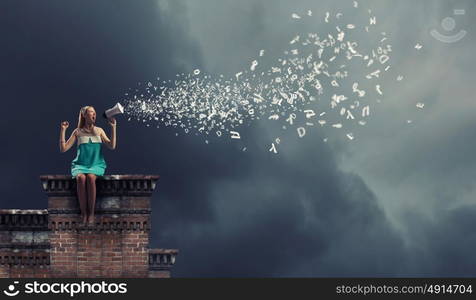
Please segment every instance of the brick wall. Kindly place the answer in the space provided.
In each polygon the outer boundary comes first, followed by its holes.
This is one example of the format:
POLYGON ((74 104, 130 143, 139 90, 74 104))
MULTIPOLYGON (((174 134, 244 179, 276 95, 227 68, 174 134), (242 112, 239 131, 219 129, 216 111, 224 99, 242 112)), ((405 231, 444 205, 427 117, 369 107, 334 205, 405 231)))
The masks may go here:
POLYGON ((42 186, 48 197, 48 210, 32 211, 28 214, 21 210, 0 212, 0 277, 75 277, 90 278, 99 277, 106 278, 125 277, 129 278, 138 277, 170 277, 170 271, 178 251, 174 249, 149 249, 149 235, 151 227, 150 216, 151 212, 150 199, 155 187, 158 176, 131 175, 111 175, 97 180, 97 192, 95 224, 81 225, 80 220, 75 181, 69 176, 57 175, 41 176, 42 186), (11 215, 19 214, 23 216, 21 220, 15 220, 16 224, 23 221, 21 234, 15 233, 17 229, 13 224, 11 215), (33 226, 33 218, 26 220, 27 215, 41 215, 41 224, 33 226), (42 264, 27 264, 28 261, 42 261, 34 257, 47 257, 42 264), (29 257, 22 260, 17 257, 29 257))
POLYGON ((0 211, 0 278, 36 277, 41 278, 49 277, 50 273, 48 226, 48 217, 47 210, 23 210, 5 209, 0 211))

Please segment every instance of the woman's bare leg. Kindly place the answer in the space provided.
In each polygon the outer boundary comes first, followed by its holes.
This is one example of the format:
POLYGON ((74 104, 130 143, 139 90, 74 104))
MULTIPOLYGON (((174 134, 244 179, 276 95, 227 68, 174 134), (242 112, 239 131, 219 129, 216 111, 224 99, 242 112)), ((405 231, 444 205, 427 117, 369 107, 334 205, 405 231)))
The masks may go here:
POLYGON ((76 178, 77 184, 77 193, 81 214, 81 219, 83 223, 86 223, 87 219, 87 214, 88 214, 87 209, 87 205, 86 184, 86 176, 83 174, 77 174, 76 178))
POLYGON ((94 220, 94 215, 96 196, 96 175, 92 174, 87 174, 86 176, 88 196, 88 205, 89 211, 88 222, 93 224, 94 220))

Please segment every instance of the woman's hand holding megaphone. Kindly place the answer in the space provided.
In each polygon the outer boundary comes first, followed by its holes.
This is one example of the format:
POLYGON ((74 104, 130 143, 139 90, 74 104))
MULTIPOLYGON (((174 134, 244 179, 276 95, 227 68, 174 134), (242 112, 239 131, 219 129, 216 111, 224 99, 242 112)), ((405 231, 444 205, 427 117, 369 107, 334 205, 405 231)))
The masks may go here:
POLYGON ((113 117, 109 118, 108 121, 109 125, 113 127, 117 125, 117 122, 115 118, 113 117))

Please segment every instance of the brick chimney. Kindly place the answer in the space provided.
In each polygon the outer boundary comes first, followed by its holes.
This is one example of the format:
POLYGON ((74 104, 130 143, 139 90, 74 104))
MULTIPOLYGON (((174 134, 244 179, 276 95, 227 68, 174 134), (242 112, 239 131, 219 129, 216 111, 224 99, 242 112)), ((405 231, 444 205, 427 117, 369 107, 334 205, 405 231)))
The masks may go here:
POLYGON ((0 210, 0 277, 43 277, 72 278, 76 277, 89 278, 99 277, 106 278, 123 278, 170 277, 170 272, 178 253, 177 249, 149 249, 149 234, 151 227, 151 210, 150 199, 159 177, 146 175, 109 175, 97 180, 97 194, 95 216, 95 224, 81 225, 79 205, 76 194, 76 181, 69 176, 61 175, 40 176, 42 186, 48 197, 48 210, 0 210))

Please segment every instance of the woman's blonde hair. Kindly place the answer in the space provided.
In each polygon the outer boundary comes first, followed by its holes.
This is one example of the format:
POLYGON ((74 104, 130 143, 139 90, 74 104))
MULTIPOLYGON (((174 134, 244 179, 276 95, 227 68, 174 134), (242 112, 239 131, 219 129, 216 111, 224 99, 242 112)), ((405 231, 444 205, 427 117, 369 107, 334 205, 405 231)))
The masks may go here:
POLYGON ((89 108, 93 108, 94 110, 94 107, 90 106, 85 106, 81 108, 79 113, 78 124, 77 128, 81 128, 84 127, 85 123, 85 117, 86 113, 89 108))

